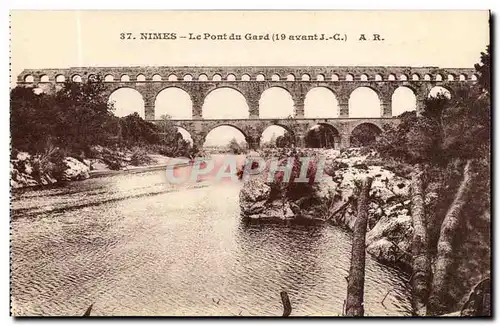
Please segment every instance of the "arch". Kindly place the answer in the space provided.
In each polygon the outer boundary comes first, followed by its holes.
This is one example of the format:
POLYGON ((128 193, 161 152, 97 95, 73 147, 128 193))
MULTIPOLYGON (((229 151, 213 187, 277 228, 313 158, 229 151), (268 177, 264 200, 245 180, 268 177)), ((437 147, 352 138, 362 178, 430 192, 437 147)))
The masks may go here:
POLYGON ((308 91, 305 97, 304 106, 304 118, 334 118, 339 116, 340 108, 335 93, 327 87, 315 87, 308 91))
POLYGON ((214 74, 212 77, 212 81, 221 81, 222 79, 221 75, 219 74, 214 74))
POLYGON ((227 81, 234 81, 236 80, 236 76, 233 74, 228 74, 226 78, 227 81))
POLYGON ((360 76, 360 80, 363 81, 368 81, 368 75, 367 74, 363 74, 360 76))
POLYGON ((399 80, 403 81, 407 81, 408 79, 407 75, 405 74, 401 74, 399 78, 399 80))
POLYGON ((187 141, 192 147, 194 143, 191 133, 187 130, 187 129, 181 126, 175 125, 179 134, 182 136, 183 140, 187 141))
POLYGON ((358 87, 350 94, 348 103, 349 111, 349 117, 363 118, 374 117, 381 117, 381 105, 379 96, 376 91, 369 87, 358 87))
POLYGON ((167 115, 173 119, 192 119, 192 101, 190 95, 184 90, 180 88, 176 87, 167 87, 160 91, 156 96, 154 105, 155 109, 155 120, 161 119, 162 115, 167 115))
POLYGON ((129 82, 130 80, 130 79, 129 75, 125 74, 124 73, 121 77, 121 82, 129 82))
POLYGON ((310 75, 308 74, 304 74, 301 76, 301 80, 304 81, 310 81, 310 75))
POLYGON ((460 74, 459 79, 461 81, 466 81, 467 80, 467 76, 463 74, 460 74))
POLYGON ((443 79, 442 75, 441 74, 437 74, 435 78, 436 81, 442 81, 443 79))
POLYGON ((454 81, 455 80, 455 76, 452 74, 448 74, 447 79, 449 81, 454 81))
POLYGON ((286 78, 287 81, 295 81, 295 76, 292 74, 288 74, 286 78))
POLYGON ((325 79, 324 75, 323 74, 319 74, 316 76, 316 80, 319 81, 324 81, 325 79))
POLYGON ((202 117, 208 119, 247 119, 249 116, 249 108, 245 97, 237 88, 227 87, 219 87, 212 90, 206 95, 202 108, 202 117))
POLYGON ((395 81, 396 79, 395 75, 393 74, 389 74, 388 79, 386 80, 391 81, 395 81))
POLYGON ((152 80, 155 81, 162 81, 162 79, 161 75, 157 74, 155 74, 152 76, 152 80))
POLYGON ((417 74, 416 73, 412 74, 412 80, 414 81, 418 81, 420 78, 421 77, 417 74))
POLYGON ((376 125, 372 123, 360 123, 351 131, 350 140, 350 146, 355 147, 367 146, 375 142, 378 136, 381 134, 382 130, 376 125))
POLYGON ((250 81, 251 78, 250 75, 246 74, 244 74, 241 76, 241 80, 244 81, 250 81))
POLYGON ((24 78, 24 82, 31 83, 35 82, 34 81, 34 77, 31 75, 26 75, 24 78))
POLYGON ((259 100, 259 118, 286 118, 294 115, 294 102, 292 96, 289 91, 284 88, 280 87, 270 87, 263 92, 259 100))
POLYGON ((429 98, 434 97, 439 97, 440 95, 444 96, 449 99, 451 99, 452 95, 451 91, 448 89, 442 86, 435 86, 431 88, 428 94, 428 96, 429 98))
POLYGON ((56 75, 56 79, 55 77, 56 82, 60 83, 65 82, 66 78, 64 75, 60 74, 56 75))
POLYGON ((198 78, 198 81, 208 81, 208 76, 205 74, 200 74, 198 78))
POLYGON ((332 81, 339 81, 339 76, 337 74, 333 74, 331 78, 332 81))
POLYGON ((169 80, 167 81, 178 81, 178 78, 176 74, 170 74, 167 79, 169 80))
POLYGON ((256 76, 255 80, 259 81, 263 81, 265 80, 265 76, 263 74, 260 74, 256 75, 256 76))
POLYGON ((72 76, 72 81, 75 82, 82 82, 82 77, 80 75, 76 74, 72 76))
POLYGON ((425 82, 426 81, 430 81, 432 78, 430 74, 425 74, 424 77, 425 82))
POLYGON ((114 80, 114 76, 110 74, 107 74, 104 79, 105 82, 113 82, 114 80))
POLYGON ((307 132, 305 138, 305 146, 308 148, 327 148, 340 149, 340 134, 338 130, 333 126, 329 124, 325 123, 320 123, 311 127, 307 132))
POLYGON ((478 76, 476 74, 472 74, 474 75, 471 75, 471 80, 473 81, 477 81, 478 80, 478 76))
POLYGON ((136 80, 139 82, 147 81, 146 80, 146 79, 145 75, 141 74, 140 74, 136 76, 136 80))
POLYGON ((280 81, 280 76, 278 74, 274 74, 271 76, 271 80, 274 81, 280 81))
POLYGON ((220 150, 224 150, 229 152, 235 150, 230 144, 234 139, 241 150, 241 146, 248 147, 246 140, 247 136, 243 130, 237 126, 227 123, 223 123, 217 125, 210 129, 206 135, 205 140, 203 147, 208 148, 213 148, 215 147, 220 150))
POLYGON ((49 78, 48 75, 44 74, 45 75, 40 76, 40 82, 49 82, 49 78))
POLYGON ((398 116, 403 113, 408 111, 412 111, 416 110, 417 99, 415 93, 411 88, 404 86, 400 86, 393 92, 391 101, 392 105, 392 116, 398 116))
POLYGON ((293 132, 284 126, 278 124, 274 124, 265 128, 261 135, 260 139, 260 143, 262 147, 290 147, 290 145, 295 143, 294 136, 293 132))
POLYGON ((383 79, 382 75, 378 74, 376 74, 375 77, 375 81, 382 81, 383 79))
POLYGON ((110 95, 108 101, 110 103, 114 106, 114 114, 119 117, 123 117, 136 112, 144 119, 145 115, 144 101, 143 97, 141 93, 135 89, 128 87, 120 87, 113 91, 110 95))
POLYGON ((183 76, 183 81, 192 81, 193 79, 192 75, 188 74, 187 74, 183 76))
POLYGON ((347 74, 345 77, 345 81, 353 81, 353 75, 351 74, 347 74))

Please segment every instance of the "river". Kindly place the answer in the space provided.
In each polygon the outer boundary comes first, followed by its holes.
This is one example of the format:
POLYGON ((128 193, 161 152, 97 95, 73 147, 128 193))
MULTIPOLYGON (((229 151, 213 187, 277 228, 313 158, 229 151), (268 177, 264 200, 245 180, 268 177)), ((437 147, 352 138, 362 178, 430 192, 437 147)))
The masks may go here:
MULTIPOLYGON (((166 316, 280 316, 283 310, 279 291, 288 291, 292 306, 292 316, 317 315, 341 315, 345 298, 350 260, 351 233, 330 225, 296 225, 243 223, 239 215, 239 182, 218 182, 210 179, 173 185, 166 182, 165 173, 161 171, 116 175, 69 183, 64 186, 14 191, 11 201, 11 287, 12 314, 18 316, 44 316, 82 315, 93 302, 92 315, 101 316, 157 315, 166 316)), ((368 256, 366 263, 365 298, 365 314, 374 316, 409 315, 410 308, 407 275, 378 263, 368 256)))

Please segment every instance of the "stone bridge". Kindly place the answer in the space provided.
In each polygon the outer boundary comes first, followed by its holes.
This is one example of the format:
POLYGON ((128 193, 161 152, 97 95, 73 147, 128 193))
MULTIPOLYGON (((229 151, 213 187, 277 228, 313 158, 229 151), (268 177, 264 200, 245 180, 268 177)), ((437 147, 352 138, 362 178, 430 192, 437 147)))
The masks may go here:
POLYGON ((349 147, 349 136, 356 126, 366 122, 381 128, 386 123, 398 123, 392 114, 392 96, 397 87, 405 87, 411 90, 415 96, 417 105, 417 113, 421 112, 424 101, 433 87, 440 86, 446 89, 453 95, 456 89, 475 82, 477 78, 474 68, 401 67, 372 66, 368 67, 352 66, 260 66, 180 67, 146 66, 144 67, 76 67, 64 69, 25 69, 18 77, 17 84, 41 88, 48 92, 56 90, 61 87, 65 81, 86 82, 98 76, 104 81, 108 95, 121 88, 130 88, 139 92, 143 97, 146 120, 155 121, 155 103, 157 95, 163 90, 172 87, 182 89, 190 96, 192 103, 192 120, 173 120, 177 125, 187 130, 197 144, 201 144, 209 131, 220 125, 229 125, 237 128, 243 133, 252 147, 257 146, 262 132, 268 125, 279 125, 294 133, 299 141, 303 138, 309 127, 319 123, 325 123, 335 128, 339 135, 339 147, 349 147), (246 100, 249 110, 249 118, 234 120, 213 120, 203 119, 202 110, 204 101, 208 94, 218 88, 231 88, 242 94, 246 100), (288 91, 294 102, 294 119, 259 119, 259 101, 263 92, 270 87, 278 87, 288 91), (333 91, 338 101, 339 112, 332 114, 332 119, 312 119, 304 118, 304 104, 307 93, 315 87, 323 87, 333 91), (352 92, 359 87, 368 87, 378 95, 380 102, 380 118, 370 119, 349 118, 349 98, 352 92))

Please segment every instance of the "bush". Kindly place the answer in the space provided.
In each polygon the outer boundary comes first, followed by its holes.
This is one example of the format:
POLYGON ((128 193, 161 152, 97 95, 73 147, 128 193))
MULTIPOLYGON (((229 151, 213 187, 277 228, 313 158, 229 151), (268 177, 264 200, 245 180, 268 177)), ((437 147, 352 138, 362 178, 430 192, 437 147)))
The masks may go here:
POLYGON ((149 156, 145 150, 138 148, 136 148, 132 154, 131 156, 130 163, 131 164, 135 166, 138 166, 150 164, 154 162, 154 160, 149 156))

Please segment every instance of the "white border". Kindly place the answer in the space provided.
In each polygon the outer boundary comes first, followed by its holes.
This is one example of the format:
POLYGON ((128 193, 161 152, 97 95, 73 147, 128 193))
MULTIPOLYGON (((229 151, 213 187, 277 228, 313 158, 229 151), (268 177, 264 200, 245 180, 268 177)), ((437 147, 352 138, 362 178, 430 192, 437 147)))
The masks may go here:
MULTIPOLYGON (((450 1, 446 3, 433 0, 403 1, 364 0, 336 1, 332 4, 328 1, 306 0, 297 1, 293 0, 284 1, 280 4, 272 3, 268 0, 240 1, 193 1, 185 0, 166 4, 162 2, 147 0, 133 1, 123 1, 112 3, 105 3, 101 0, 71 1, 38 0, 22 1, 9 1, 1 1, 1 7, 6 6, 5 11, 3 9, 0 24, 0 30, 3 35, 3 39, 1 55, 4 63, 4 72, 1 79, 1 85, 3 90, 0 94, 2 98, 1 115, 0 121, 1 143, 0 151, 4 154, 0 164, 1 177, 0 181, 2 216, 2 229, 4 233, 0 250, 2 254, 2 272, 0 298, 0 308, 2 319, 2 325, 10 325, 14 323, 13 318, 9 317, 9 286, 7 282, 9 275, 9 235, 7 231, 9 227, 9 167, 7 161, 9 150, 9 97, 7 90, 10 84, 8 77, 7 65, 9 44, 7 42, 9 32, 8 9, 17 9, 61 10, 66 9, 96 9, 103 10, 134 9, 163 10, 228 9, 241 10, 245 9, 284 10, 296 9, 311 10, 353 9, 380 10, 390 9, 405 10, 453 10, 491 9, 494 14, 500 14, 500 0, 450 1)), ((160 323, 192 323, 192 320, 161 320, 160 323)), ((491 220, 496 220, 494 234, 500 234, 498 230, 500 223, 494 215, 491 220)), ((418 320, 428 325, 441 322, 437 320, 418 320)), ((143 320, 124 320, 135 325, 144 324, 143 320)), ((112 320, 100 320, 92 322, 97 325, 104 325, 112 320)), ((336 324, 344 324, 350 320, 326 320, 336 324)), ((496 192, 494 202, 500 205, 500 196, 496 192)), ((261 324, 273 323, 273 320, 259 320, 261 324)), ((498 45, 498 34, 494 34, 495 38, 494 42, 496 48, 498 45)), ((494 285, 497 283, 497 269, 495 265, 494 285)), ((495 95, 498 95, 498 85, 494 84, 495 95)), ((58 321, 64 324, 72 322, 70 320, 58 321)), ((497 246, 496 241, 492 253, 496 253, 497 246)), ((309 321, 302 320, 294 322, 305 323, 311 323, 309 321)), ((386 322, 386 320, 377 319, 370 321, 386 322)), ((495 133, 495 144, 498 145, 498 140, 495 133)), ((497 146, 491 150, 496 153, 497 146)), ((494 313, 498 312, 496 303, 494 313)), ((25 321, 22 323, 30 323, 34 321, 25 321)), ((493 62, 497 62, 496 54, 493 62)), ((497 112, 495 121, 499 115, 497 112)), ((231 322, 237 320, 225 320, 231 322)), ((360 319, 354 322, 362 322, 360 319)), ((494 70, 495 76, 498 71, 494 70)), ((497 181, 497 174, 494 181, 497 181)), ((402 320, 397 320, 398 324, 402 320)), ((493 182, 492 186, 497 183, 493 182)))

